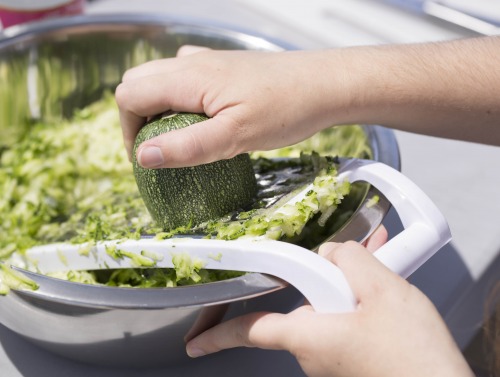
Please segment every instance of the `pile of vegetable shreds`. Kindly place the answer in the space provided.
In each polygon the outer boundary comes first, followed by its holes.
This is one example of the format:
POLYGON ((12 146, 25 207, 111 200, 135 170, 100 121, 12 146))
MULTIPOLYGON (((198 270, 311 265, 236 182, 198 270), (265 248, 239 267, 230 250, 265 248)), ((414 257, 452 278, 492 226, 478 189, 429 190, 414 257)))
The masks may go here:
MULTIPOLYGON (((70 242, 89 246, 102 240, 137 239, 143 235, 150 235, 159 238, 167 238, 179 233, 189 233, 195 230, 186 227, 167 231, 157 228, 148 214, 137 189, 131 167, 122 144, 118 113, 112 95, 107 95, 101 100, 86 108, 76 112, 72 119, 54 124, 37 123, 14 144, 0 152, 0 235, 0 262, 17 253, 21 254, 36 245, 60 242, 70 242)), ((337 182, 335 165, 313 154, 304 160, 313 165, 317 176, 313 188, 302 201, 277 212, 267 208, 254 208, 235 217, 216 220, 198 227, 196 231, 202 231, 212 238, 233 239, 244 237, 260 237, 272 239, 281 239, 299 234, 308 221, 317 214, 321 215, 319 222, 325 222, 349 190, 349 182, 337 182)), ((242 274, 238 272, 204 270, 201 263, 190 260, 189 256, 177 256, 175 269, 149 269, 145 268, 95 271, 72 271, 53 275, 65 279, 93 284, 142 287, 169 287, 217 281, 242 274)), ((367 156, 370 149, 364 141, 364 133, 359 126, 332 128, 329 132, 327 149, 338 155, 367 156), (333 145, 342 146, 343 150, 332 150, 333 145)), ((291 156, 299 150, 319 148, 317 138, 297 146, 270 152, 275 156, 291 156)), ((8 263, 2 263, 0 273, 0 291, 6 292, 13 279, 8 263)), ((257 161, 263 157, 255 154, 257 161)))

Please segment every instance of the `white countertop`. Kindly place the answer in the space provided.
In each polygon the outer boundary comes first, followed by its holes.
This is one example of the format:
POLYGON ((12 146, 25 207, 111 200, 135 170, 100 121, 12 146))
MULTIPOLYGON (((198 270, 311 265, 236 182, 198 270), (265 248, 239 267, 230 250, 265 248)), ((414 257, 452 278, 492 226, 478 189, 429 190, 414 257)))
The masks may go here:
MULTIPOLYGON (((431 298, 445 318, 460 345, 464 346, 477 327, 481 314, 476 307, 485 293, 483 284, 500 275, 500 270, 491 270, 500 266, 500 236, 498 216, 500 212, 500 204, 495 195, 500 189, 500 170, 496 165, 500 160, 500 148, 447 140, 396 132, 402 159, 402 172, 423 189, 437 205, 448 220, 454 240, 409 279, 431 298)), ((135 1, 99 0, 88 5, 88 13, 163 11, 174 15, 191 16, 212 20, 287 41, 301 48, 337 47, 351 45, 432 41, 473 36, 472 32, 423 15, 412 14, 375 0, 311 0, 306 2, 297 0, 186 0, 182 2, 169 0, 140 0, 135 1)), ((82 365, 61 359, 35 347, 0 326, 0 374, 6 377, 29 376, 149 376, 164 375, 167 370, 135 371, 113 370, 82 365), (26 359, 27 366, 20 367, 23 354, 26 359)), ((235 350, 207 361, 203 365, 212 365, 209 375, 245 375, 302 376, 300 369, 288 354, 253 350, 235 350), (268 363, 276 370, 271 371, 261 366, 268 363)), ((392 211, 385 222, 392 234, 402 228, 392 211)), ((196 376, 195 369, 169 369, 169 376, 196 376)))

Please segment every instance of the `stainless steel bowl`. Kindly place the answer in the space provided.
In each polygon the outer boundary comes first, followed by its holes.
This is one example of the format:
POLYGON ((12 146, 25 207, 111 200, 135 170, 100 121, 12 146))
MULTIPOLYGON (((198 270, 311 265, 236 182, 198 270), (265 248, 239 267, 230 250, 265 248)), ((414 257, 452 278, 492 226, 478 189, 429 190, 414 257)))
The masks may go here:
MULTIPOLYGON (((28 292, 16 291, 0 298, 0 323, 37 344, 58 354, 81 361, 106 365, 148 366, 186 362, 184 339, 209 327, 223 319, 254 310, 288 311, 301 302, 301 295, 287 284, 272 277, 259 274, 249 274, 242 277, 198 286, 158 289, 134 289, 88 286, 75 284, 74 297, 34 296, 28 292)), ((193 44, 222 49, 252 49, 275 51, 294 48, 288 44, 245 32, 200 22, 181 21, 152 15, 106 16, 68 18, 8 30, 0 41, 0 149, 11 142, 13 134, 29 132, 30 119, 55 120, 72 115, 74 109, 84 106, 100 98, 103 92, 114 89, 126 69, 150 59, 172 56, 182 44, 193 44)), ((371 187, 358 204, 358 208, 336 234, 336 241, 356 239, 368 229, 379 224, 390 207, 382 196, 377 206, 368 208, 363 201, 379 193, 371 187)), ((365 128, 375 159, 399 169, 399 152, 393 133, 381 127, 371 126, 365 128)))

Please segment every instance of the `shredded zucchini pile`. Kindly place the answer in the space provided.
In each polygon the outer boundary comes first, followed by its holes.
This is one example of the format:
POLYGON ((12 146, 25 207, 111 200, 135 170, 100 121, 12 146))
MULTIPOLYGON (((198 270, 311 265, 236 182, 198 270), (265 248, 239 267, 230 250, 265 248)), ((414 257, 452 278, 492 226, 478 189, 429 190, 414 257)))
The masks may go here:
POLYGON ((103 101, 76 113, 73 120, 56 124, 36 124, 16 143, 0 155, 0 215, 2 219, 0 223, 0 257, 4 258, 15 252, 22 252, 33 245, 71 240, 76 242, 127 237, 136 237, 141 228, 150 222, 136 188, 130 165, 121 143, 116 110, 112 99, 109 95, 103 101))
MULTIPOLYGON (((123 146, 117 110, 112 95, 107 95, 100 101, 76 113, 72 119, 55 124, 37 123, 14 144, 0 151, 0 247, 0 261, 5 260, 15 253, 22 253, 32 246, 56 242, 93 243, 103 240, 137 238, 145 234, 165 239, 179 233, 202 232, 211 237, 223 239, 235 239, 241 237, 261 237, 275 239, 291 239, 301 233, 306 223, 315 216, 320 223, 325 223, 350 189, 349 182, 337 182, 335 164, 315 154, 301 161, 310 166, 316 178, 313 188, 303 200, 291 206, 280 206, 284 199, 270 207, 255 204, 254 208, 234 216, 207 223, 192 229, 188 227, 166 231, 157 227, 152 221, 141 199, 123 146)), ((215 281, 238 275, 239 273, 203 270, 203 266, 184 258, 179 258, 174 269, 134 269, 87 272, 73 271, 56 276, 69 280, 118 286, 151 287, 166 287, 215 281)), ((292 147, 272 152, 268 156, 288 156, 300 151, 328 150, 328 154, 368 157, 370 151, 361 127, 350 126, 328 129, 326 137, 313 139, 292 147)), ((266 174, 265 165, 271 163, 260 154, 252 156, 261 170, 260 174, 266 174)))

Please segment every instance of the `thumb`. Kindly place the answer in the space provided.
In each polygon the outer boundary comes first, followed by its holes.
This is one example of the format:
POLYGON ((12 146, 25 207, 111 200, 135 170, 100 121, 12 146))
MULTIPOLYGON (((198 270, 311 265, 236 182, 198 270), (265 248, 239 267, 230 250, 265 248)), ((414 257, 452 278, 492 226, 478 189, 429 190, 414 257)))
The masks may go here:
POLYGON ((290 331, 294 326, 294 322, 290 320, 288 315, 277 313, 257 312, 234 318, 213 327, 192 339, 186 345, 186 350, 189 356, 194 357, 202 356, 220 351, 224 349, 239 347, 256 347, 264 349, 276 350, 285 349, 287 344, 295 337, 294 331, 290 331))
POLYGON ((224 122, 224 116, 219 116, 202 122, 196 123, 185 128, 171 131, 153 138, 142 143, 137 150, 137 159, 139 164, 145 168, 176 168, 190 166, 194 166, 231 158, 243 152, 235 141, 234 132, 232 132, 229 122, 224 122))

